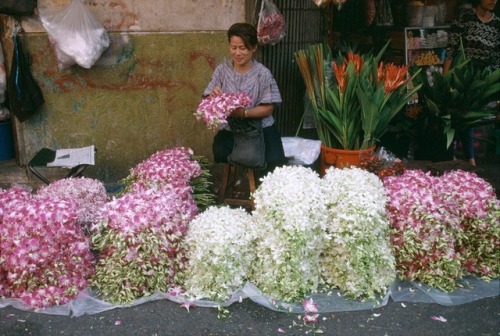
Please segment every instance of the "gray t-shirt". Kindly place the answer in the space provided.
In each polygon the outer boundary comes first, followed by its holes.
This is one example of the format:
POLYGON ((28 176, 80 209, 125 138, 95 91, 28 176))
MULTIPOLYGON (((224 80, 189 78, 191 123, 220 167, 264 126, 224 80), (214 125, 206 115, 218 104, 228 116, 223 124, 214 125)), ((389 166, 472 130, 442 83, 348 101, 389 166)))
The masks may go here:
MULTIPOLYGON (((278 86, 269 69, 259 62, 254 59, 252 67, 247 73, 243 74, 236 71, 233 66, 231 60, 226 60, 217 66, 208 85, 203 94, 205 96, 209 95, 214 88, 218 86, 226 93, 239 93, 244 92, 249 95, 253 102, 252 106, 246 106, 249 108, 262 104, 278 104, 282 102, 278 86)), ((274 122, 273 114, 262 119, 262 126, 265 127, 271 126, 274 122)))

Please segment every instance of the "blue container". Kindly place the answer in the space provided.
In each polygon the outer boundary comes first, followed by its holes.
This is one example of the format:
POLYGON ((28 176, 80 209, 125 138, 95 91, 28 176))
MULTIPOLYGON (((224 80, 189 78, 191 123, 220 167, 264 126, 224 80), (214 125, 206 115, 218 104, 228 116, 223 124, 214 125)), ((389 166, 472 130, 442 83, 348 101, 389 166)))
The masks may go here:
POLYGON ((12 126, 12 123, 9 119, 5 121, 0 121, 0 160, 9 160, 15 158, 14 146, 12 126))

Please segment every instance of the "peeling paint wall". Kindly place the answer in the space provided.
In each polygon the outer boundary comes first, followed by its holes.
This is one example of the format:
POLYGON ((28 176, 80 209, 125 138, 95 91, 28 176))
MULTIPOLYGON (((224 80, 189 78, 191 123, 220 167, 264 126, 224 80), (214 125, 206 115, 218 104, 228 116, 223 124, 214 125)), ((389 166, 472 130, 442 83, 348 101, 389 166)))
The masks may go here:
MULTIPOLYGON (((245 0, 239 0, 122 0, 81 0, 87 7, 94 17, 109 31, 135 31, 152 32, 181 31, 224 30, 235 21, 243 20, 245 13, 245 0)), ((71 2, 70 0, 38 0, 38 8, 48 10, 62 8, 71 2)), ((42 27, 36 18, 27 18, 28 27, 29 31, 44 31, 42 27)))
MULTIPOLYGON (((196 155, 202 155, 211 159, 211 142, 214 134, 194 119, 193 114, 214 68, 227 54, 226 28, 233 22, 244 21, 245 1, 216 1, 126 0, 119 1, 95 0, 85 2, 96 18, 109 29, 110 47, 90 70, 75 66, 65 70, 59 70, 47 36, 36 16, 23 19, 22 25, 26 32, 27 47, 32 57, 32 71, 42 90, 46 101, 40 113, 26 122, 17 124, 19 155, 21 164, 25 164, 41 147, 60 148, 80 147, 94 144, 97 148, 96 165, 88 168, 85 175, 107 182, 114 182, 126 176, 132 167, 158 150, 174 146, 184 146, 192 148, 196 155)), ((12 19, 6 17, 2 44, 9 64, 12 54, 12 19)), ((54 0, 39 0, 39 8, 66 4, 70 1, 54 0)))

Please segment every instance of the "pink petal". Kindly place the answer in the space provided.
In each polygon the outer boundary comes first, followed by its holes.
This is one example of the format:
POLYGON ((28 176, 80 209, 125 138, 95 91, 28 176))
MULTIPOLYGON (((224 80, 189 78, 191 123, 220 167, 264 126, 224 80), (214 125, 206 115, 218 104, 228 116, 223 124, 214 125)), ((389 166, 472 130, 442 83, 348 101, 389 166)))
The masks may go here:
POLYGON ((431 316, 431 319, 434 320, 442 322, 447 322, 447 319, 442 316, 436 317, 438 316, 431 316))
POLYGON ((190 311, 190 307, 194 307, 195 305, 192 303, 188 301, 184 302, 182 305, 181 303, 181 307, 186 308, 188 312, 190 311))

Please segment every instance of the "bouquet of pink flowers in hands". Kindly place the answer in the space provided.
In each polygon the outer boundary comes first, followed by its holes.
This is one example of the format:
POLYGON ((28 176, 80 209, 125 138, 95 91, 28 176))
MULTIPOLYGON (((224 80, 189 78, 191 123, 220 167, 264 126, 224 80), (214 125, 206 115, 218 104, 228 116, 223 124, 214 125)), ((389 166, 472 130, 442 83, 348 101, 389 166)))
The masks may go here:
POLYGON ((228 123, 227 118, 231 115, 232 111, 239 107, 243 107, 251 104, 252 102, 251 98, 245 93, 222 93, 215 96, 209 96, 203 99, 199 105, 194 115, 198 121, 202 120, 210 130, 216 130, 228 123))

